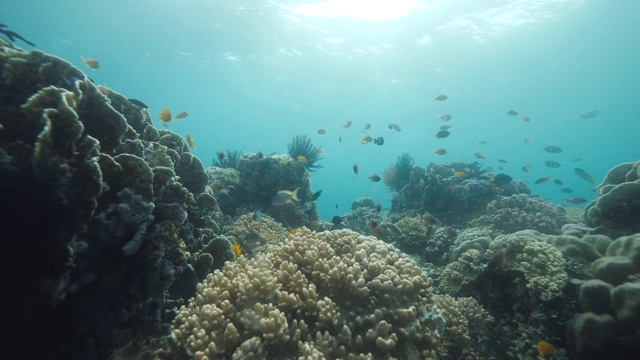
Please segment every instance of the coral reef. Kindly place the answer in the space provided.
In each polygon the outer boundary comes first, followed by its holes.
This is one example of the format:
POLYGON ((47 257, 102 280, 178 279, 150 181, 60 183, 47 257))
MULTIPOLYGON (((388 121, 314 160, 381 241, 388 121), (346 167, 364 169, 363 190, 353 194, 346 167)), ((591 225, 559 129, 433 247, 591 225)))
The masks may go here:
POLYGON ((493 235, 511 233, 523 230, 534 230, 548 234, 560 234, 561 227, 568 221, 564 215, 564 209, 560 206, 555 206, 541 199, 533 199, 525 194, 518 194, 507 197, 501 196, 487 204, 487 213, 469 223, 474 227, 483 226, 492 230, 493 235))
MULTIPOLYGON (((0 92, 3 104, 0 114, 0 194, 12 210, 0 219, 3 230, 3 249, 21 260, 19 272, 8 261, 2 264, 2 282, 7 285, 1 306, 6 309, 16 309, 4 316, 1 336, 3 341, 19 343, 18 339, 38 339, 38 347, 30 350, 30 356, 37 358, 107 358, 113 349, 135 339, 160 334, 172 316, 164 311, 167 300, 193 296, 197 280, 188 260, 188 251, 198 247, 215 233, 216 204, 209 191, 202 163, 191 155, 183 139, 173 132, 154 129, 148 111, 130 102, 122 95, 105 87, 95 85, 79 70, 65 61, 38 51, 26 52, 0 42, 0 92)), ((7 358, 24 357, 24 348, 14 346, 3 354, 7 358)))
POLYGON ((323 158, 319 155, 321 153, 320 149, 312 145, 311 140, 305 135, 299 135, 294 137, 291 143, 288 144, 288 153, 295 161, 299 161, 307 170, 312 171, 322 167, 320 164, 316 163, 323 158))
POLYGON ((422 189, 422 209, 431 213, 447 224, 465 224, 468 220, 484 210, 489 202, 494 199, 496 195, 509 196, 515 194, 530 194, 530 190, 525 182, 514 180, 507 183, 494 182, 495 175, 491 174, 488 169, 483 169, 478 162, 470 163, 455 162, 450 164, 430 164, 426 169, 426 174, 419 180, 417 185, 423 184, 422 189))
POLYGON ((188 306, 181 308, 171 328, 170 348, 158 354, 162 358, 243 358, 254 356, 276 358, 309 357, 341 358, 390 357, 435 358, 439 339, 435 326, 443 322, 438 312, 433 312, 434 302, 431 292, 431 281, 413 262, 397 250, 371 237, 365 237, 345 229, 316 234, 302 227, 283 244, 268 244, 270 250, 249 260, 243 257, 210 275, 198 287, 198 293, 188 306))
POLYGON ((237 243, 241 245, 244 253, 252 254, 263 245, 271 243, 279 243, 285 240, 287 236, 287 231, 283 226, 268 215, 263 214, 255 221, 252 214, 245 214, 240 216, 228 230, 227 235, 233 238, 237 243))
POLYGON ((618 165, 610 170, 597 190, 597 198, 585 207, 585 217, 587 225, 595 228, 589 233, 606 235, 613 238, 636 233, 640 230, 640 190, 640 162, 624 163, 618 165))

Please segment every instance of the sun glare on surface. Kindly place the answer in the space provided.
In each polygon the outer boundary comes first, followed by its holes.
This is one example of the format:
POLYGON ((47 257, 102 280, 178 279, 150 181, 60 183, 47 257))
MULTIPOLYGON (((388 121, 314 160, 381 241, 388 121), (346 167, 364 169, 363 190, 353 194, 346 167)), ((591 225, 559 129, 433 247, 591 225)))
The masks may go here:
POLYGON ((424 9, 425 6, 416 4, 413 0, 329 0, 319 3, 301 5, 294 9, 295 12, 308 16, 326 18, 351 17, 371 20, 396 18, 408 15, 409 10, 414 9, 424 9))

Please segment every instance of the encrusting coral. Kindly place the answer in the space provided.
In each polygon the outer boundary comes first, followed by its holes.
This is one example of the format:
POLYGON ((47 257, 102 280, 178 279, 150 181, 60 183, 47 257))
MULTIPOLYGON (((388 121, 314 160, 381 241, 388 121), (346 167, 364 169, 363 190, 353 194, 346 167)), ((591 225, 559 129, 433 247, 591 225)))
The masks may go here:
POLYGON ((199 286, 195 298, 179 311, 171 329, 170 349, 159 354, 161 358, 193 358, 197 359, 262 357, 287 358, 307 355, 322 358, 370 358, 393 357, 434 358, 439 339, 435 326, 443 320, 431 309, 435 306, 431 291, 431 281, 414 262, 393 247, 375 239, 346 230, 316 233, 302 227, 283 244, 268 244, 268 251, 251 259, 240 257, 237 262, 227 264, 223 270, 211 274, 199 286))

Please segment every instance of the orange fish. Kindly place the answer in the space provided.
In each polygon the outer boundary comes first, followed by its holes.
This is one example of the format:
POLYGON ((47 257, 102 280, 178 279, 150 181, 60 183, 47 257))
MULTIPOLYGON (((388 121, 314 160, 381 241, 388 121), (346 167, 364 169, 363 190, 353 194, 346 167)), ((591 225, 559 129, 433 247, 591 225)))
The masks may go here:
POLYGON ((454 176, 459 177, 457 178, 462 178, 466 177, 466 173, 461 171, 456 171, 458 172, 454 172, 454 176))
POLYGON ((81 57, 82 61, 85 65, 86 67, 91 69, 94 70, 98 69, 100 66, 100 65, 97 59, 93 58, 87 58, 81 57))
POLYGON ((502 248, 494 254, 486 266, 490 269, 504 269, 504 268, 506 261, 507 250, 506 248, 502 248))
POLYGON ((191 149, 195 149, 196 148, 194 140, 192 136, 193 135, 187 134, 186 137, 188 144, 191 149))
POLYGON ((237 257, 238 257, 242 254, 242 250, 241 245, 236 243, 232 245, 232 249, 231 249, 236 256, 237 257))
POLYGON ((306 165, 308 164, 308 161, 306 157, 302 155, 299 155, 297 158, 297 159, 301 164, 306 165))
POLYGON ((438 155, 443 155, 447 154, 447 150, 443 148, 439 148, 437 149, 432 151, 433 154, 438 155))
POLYGON ((172 116, 170 110, 166 108, 162 108, 161 113, 157 116, 164 122, 168 122, 172 120, 172 116))
POLYGON ((557 351, 555 347, 546 341, 542 340, 538 342, 538 356, 543 357, 554 354, 557 351))
POLYGON ((317 134, 324 135, 322 134, 326 134, 326 130, 321 128, 317 130, 317 134))
POLYGON ((175 119, 183 119, 189 116, 189 113, 185 111, 181 111, 172 118, 175 119))
POLYGON ((481 152, 477 152, 473 155, 477 158, 480 159, 486 159, 485 155, 481 152))

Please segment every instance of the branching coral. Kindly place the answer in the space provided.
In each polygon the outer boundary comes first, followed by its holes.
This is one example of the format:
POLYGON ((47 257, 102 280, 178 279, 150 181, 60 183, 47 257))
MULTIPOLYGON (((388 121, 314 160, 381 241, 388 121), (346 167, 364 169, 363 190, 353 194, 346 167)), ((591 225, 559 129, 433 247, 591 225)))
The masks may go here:
POLYGON ((319 149, 312 145, 311 140, 305 135, 299 135, 295 136, 291 143, 288 144, 288 152, 291 157, 296 160, 300 161, 308 170, 312 171, 316 169, 323 167, 315 162, 317 162, 323 158, 318 154, 320 153, 319 149))
POLYGON ((253 259, 241 258, 210 275, 198 287, 198 293, 188 306, 180 310, 171 329, 170 350, 160 354, 160 358, 239 358, 250 353, 263 353, 275 358, 289 358, 312 354, 325 358, 388 357, 434 358, 439 339, 435 327, 430 279, 410 260, 397 250, 371 237, 365 237, 346 230, 317 233, 302 228, 284 244, 268 245, 269 250, 253 259))

